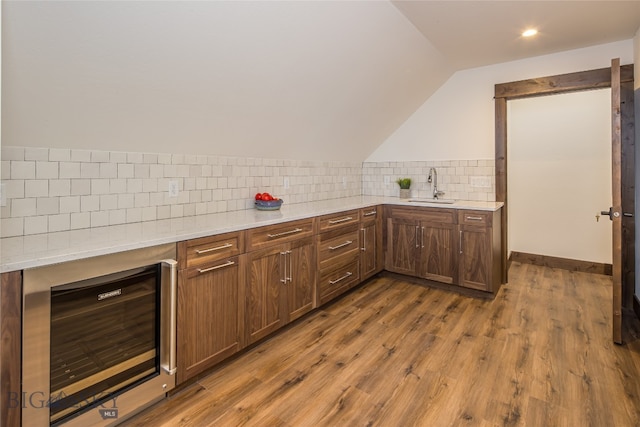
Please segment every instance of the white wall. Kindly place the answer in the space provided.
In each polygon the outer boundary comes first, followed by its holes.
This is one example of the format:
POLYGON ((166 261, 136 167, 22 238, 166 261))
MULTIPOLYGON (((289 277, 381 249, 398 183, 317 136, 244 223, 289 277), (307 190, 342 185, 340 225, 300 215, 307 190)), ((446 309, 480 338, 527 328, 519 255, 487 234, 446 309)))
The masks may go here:
POLYGON ((5 90, 2 98, 4 144, 8 146, 240 156, 302 160, 362 161, 451 75, 442 56, 390 2, 138 1, 4 1, 3 53, 5 90))
POLYGON ((612 226, 607 216, 596 222, 595 214, 611 206, 611 115, 611 89, 603 89, 575 93, 508 101, 508 145, 509 253, 512 251, 602 263, 612 264, 612 226))
POLYGON ((425 160, 493 159, 495 144, 494 134, 495 110, 493 98, 494 94, 494 85, 518 80, 609 67, 612 58, 620 57, 622 65, 633 63, 633 40, 629 40, 570 51, 457 72, 378 148, 367 158, 367 162, 425 160))

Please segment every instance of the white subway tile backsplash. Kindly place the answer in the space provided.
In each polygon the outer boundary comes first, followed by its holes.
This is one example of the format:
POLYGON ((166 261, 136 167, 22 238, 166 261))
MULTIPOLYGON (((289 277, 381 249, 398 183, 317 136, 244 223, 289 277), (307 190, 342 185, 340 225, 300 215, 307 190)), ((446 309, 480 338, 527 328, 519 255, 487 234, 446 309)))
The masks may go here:
POLYGON ((59 163, 59 178, 70 178, 72 179, 77 178, 81 178, 81 164, 76 162, 67 162, 63 161, 59 163))
POLYGON ((0 209, 3 219, 9 219, 7 231, 3 230, 1 236, 31 234, 161 219, 253 208, 253 194, 266 191, 279 195, 292 204, 302 202, 358 195, 362 193, 362 185, 374 178, 363 173, 365 165, 345 162, 322 162, 275 159, 221 157, 204 155, 94 151, 72 149, 2 147, 2 178, 6 186, 7 206, 0 209), (170 181, 176 181, 179 191, 177 197, 169 197, 168 190, 170 181), (284 189, 284 176, 289 178, 288 188, 284 189), (346 177, 346 189, 342 184, 346 177))
POLYGON ((2 234, 2 237, 11 237, 24 235, 24 220, 23 216, 18 218, 2 218, 0 221, 0 230, 2 234))
POLYGON ((59 197, 42 197, 36 199, 36 213, 34 214, 41 215, 54 215, 59 214, 59 197))

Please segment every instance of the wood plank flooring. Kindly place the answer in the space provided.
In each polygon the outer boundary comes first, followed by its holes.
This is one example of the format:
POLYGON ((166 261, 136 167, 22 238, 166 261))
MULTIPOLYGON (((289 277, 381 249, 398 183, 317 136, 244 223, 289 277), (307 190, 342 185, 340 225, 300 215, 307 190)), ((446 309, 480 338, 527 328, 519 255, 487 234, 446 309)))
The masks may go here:
POLYGON ((511 264, 510 283, 502 288, 494 300, 476 299, 383 276, 369 282, 329 306, 301 319, 293 326, 229 362, 201 380, 125 422, 126 426, 449 426, 613 426, 617 427, 640 426, 640 328, 636 317, 625 319, 625 345, 613 345, 611 331, 611 277, 515 263, 511 264))

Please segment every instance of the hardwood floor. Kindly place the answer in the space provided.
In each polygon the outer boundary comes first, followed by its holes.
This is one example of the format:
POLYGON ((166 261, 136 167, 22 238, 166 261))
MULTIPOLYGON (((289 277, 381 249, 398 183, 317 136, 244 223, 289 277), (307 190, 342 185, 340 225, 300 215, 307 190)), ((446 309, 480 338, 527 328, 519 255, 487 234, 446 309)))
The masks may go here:
POLYGON ((515 263, 511 265, 509 285, 503 286, 494 300, 476 299, 385 277, 374 279, 328 307, 302 318, 298 323, 233 360, 202 379, 123 424, 129 426, 380 426, 640 426, 640 328, 636 318, 628 319, 624 346, 613 345, 611 333, 611 277, 515 263))

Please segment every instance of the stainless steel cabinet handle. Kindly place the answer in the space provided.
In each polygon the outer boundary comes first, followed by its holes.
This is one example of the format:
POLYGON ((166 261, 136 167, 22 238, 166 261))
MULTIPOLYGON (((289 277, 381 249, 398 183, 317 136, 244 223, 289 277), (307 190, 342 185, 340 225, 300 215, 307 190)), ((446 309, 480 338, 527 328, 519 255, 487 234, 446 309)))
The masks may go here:
POLYGON ((283 236, 296 233, 303 231, 303 229, 299 228, 298 228, 284 232, 273 234, 268 234, 266 235, 270 238, 274 238, 283 236))
POLYGON ((331 220, 330 219, 329 224, 336 224, 341 223, 347 221, 349 221, 353 219, 353 218, 349 216, 339 219, 335 220, 331 220))
POLYGON ((366 251, 366 229, 363 228, 361 229, 362 233, 363 244, 361 248, 361 251, 366 251))
POLYGON ((197 271, 200 273, 204 273, 222 268, 224 268, 235 264, 235 262, 233 261, 228 261, 224 264, 223 264, 211 267, 204 269, 198 269, 197 271))
POLYGON ((420 227, 418 226, 416 226, 415 229, 415 239, 416 243, 415 247, 418 248, 419 246, 418 235, 418 231, 420 227))
POLYGON ((163 366, 166 372, 171 375, 175 374, 177 370, 176 353, 177 313, 177 266, 178 264, 176 260, 170 259, 162 262, 170 267, 170 298, 169 329, 170 327, 169 336, 169 357, 168 366, 163 366))
POLYGON ((463 253, 462 244, 462 235, 463 231, 461 229, 459 232, 459 254, 461 254, 463 253))
POLYGON ((349 245, 353 243, 353 241, 349 240, 337 246, 332 246, 328 247, 328 249, 333 250, 335 250, 349 245))
POLYGON ((332 280, 328 282, 332 285, 337 283, 349 277, 354 273, 351 272, 347 272, 345 275, 335 280, 332 280))
POLYGON ((289 264, 289 268, 288 272, 289 274, 288 279, 290 283, 292 280, 292 262, 291 251, 287 251, 287 253, 289 264))
POLYGON ((375 211, 371 211, 363 214, 363 216, 369 216, 376 215, 377 213, 377 211, 373 210, 375 211))
POLYGON ((465 219, 473 221, 482 221, 483 219, 483 217, 473 216, 466 216, 465 219))
POLYGON ((231 243, 226 243, 224 245, 212 248, 200 250, 195 250, 196 254, 202 254, 211 252, 228 248, 233 246, 233 244, 231 243))
POLYGON ((421 248, 424 248, 424 227, 421 227, 421 248))
POLYGON ((280 279, 281 283, 286 284, 287 282, 287 277, 286 273, 287 267, 287 261, 286 257, 287 253, 286 251, 284 252, 280 252, 280 264, 282 268, 282 279, 280 279), (284 262, 282 262, 282 257, 284 257, 284 262))

